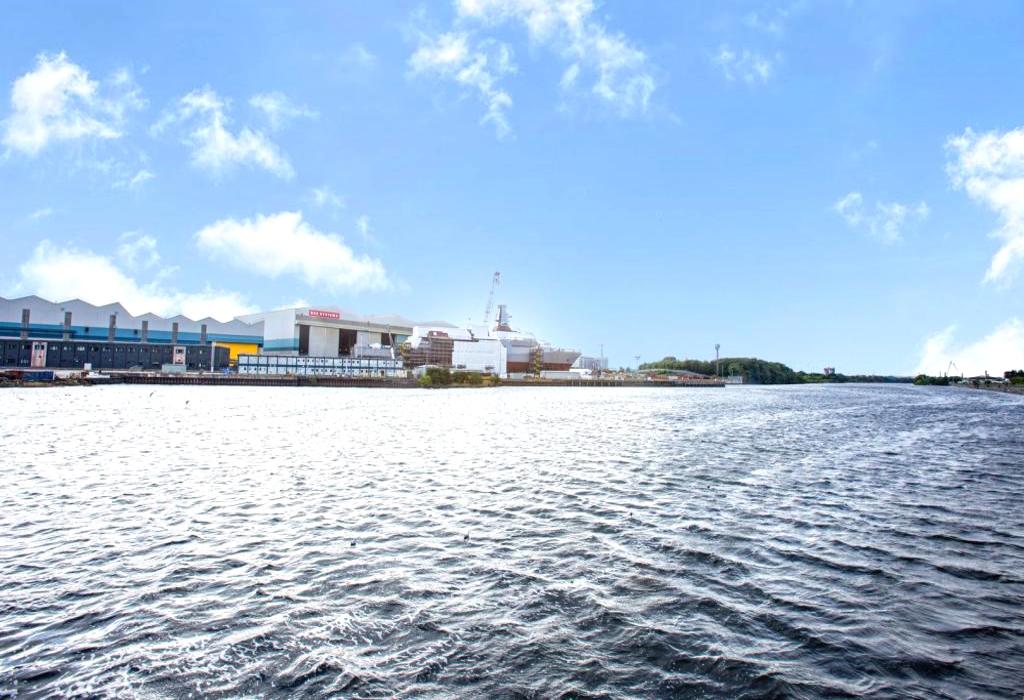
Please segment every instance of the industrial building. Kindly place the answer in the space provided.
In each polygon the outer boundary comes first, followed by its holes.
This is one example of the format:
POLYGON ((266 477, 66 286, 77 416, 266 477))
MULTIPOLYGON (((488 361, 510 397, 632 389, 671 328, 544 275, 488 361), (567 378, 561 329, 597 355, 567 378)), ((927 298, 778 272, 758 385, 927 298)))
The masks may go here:
POLYGON ((241 352, 259 352, 263 342, 262 324, 234 320, 226 323, 210 318, 195 320, 180 315, 168 319, 150 313, 135 317, 119 303, 98 306, 76 299, 53 303, 34 295, 12 299, 0 298, 0 343, 2 347, 0 366, 15 367, 78 368, 89 364, 95 369, 154 369, 166 364, 177 364, 193 369, 216 369, 225 366, 241 352))
POLYGON ((397 377, 422 366, 438 366, 461 371, 516 377, 531 375, 561 378, 576 376, 567 370, 579 356, 578 351, 555 348, 509 326, 507 307, 501 304, 495 328, 464 329, 442 321, 418 322, 396 315, 362 315, 335 307, 294 307, 249 314, 224 323, 208 317, 197 321, 181 316, 165 318, 151 314, 134 316, 118 303, 98 306, 76 299, 54 303, 33 295, 14 299, 0 298, 0 367, 22 368, 144 370, 218 370, 235 364, 240 374, 397 377))
POLYGON ((216 342, 218 346, 227 347, 233 356, 243 352, 256 352, 261 348, 263 341, 263 324, 246 322, 237 319, 224 323, 211 318, 195 320, 180 315, 166 318, 150 313, 135 317, 119 303, 98 306, 76 299, 60 302, 51 302, 35 295, 12 299, 0 298, 0 338, 113 342, 134 342, 177 345, 205 345, 216 342))
POLYGON ((118 342, 31 340, 1 340, 0 345, 0 367, 43 369, 83 369, 87 367, 96 370, 160 370, 167 364, 187 370, 215 371, 229 367, 229 348, 212 345, 178 345, 132 342, 118 342))
POLYGON ((506 376, 508 351, 500 339, 489 337, 477 337, 471 330, 448 327, 416 326, 413 330, 411 340, 402 346, 402 356, 406 366, 412 368, 430 365, 465 371, 496 375, 502 377, 506 376))
MULTIPOLYGON (((416 322, 397 315, 361 315, 334 307, 299 307, 280 309, 241 316, 237 320, 247 323, 263 325, 263 352, 275 354, 320 357, 393 357, 392 348, 397 348, 412 335, 416 322)), ((431 325, 450 326, 443 322, 436 322, 431 325)))

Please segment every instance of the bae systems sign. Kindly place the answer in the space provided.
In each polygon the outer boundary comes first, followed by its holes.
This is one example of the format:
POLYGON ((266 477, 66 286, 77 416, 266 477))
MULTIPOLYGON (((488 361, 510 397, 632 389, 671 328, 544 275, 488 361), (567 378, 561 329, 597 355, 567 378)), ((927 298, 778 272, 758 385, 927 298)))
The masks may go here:
POLYGON ((321 310, 313 309, 309 309, 308 316, 316 318, 334 320, 340 320, 340 313, 338 312, 321 310))

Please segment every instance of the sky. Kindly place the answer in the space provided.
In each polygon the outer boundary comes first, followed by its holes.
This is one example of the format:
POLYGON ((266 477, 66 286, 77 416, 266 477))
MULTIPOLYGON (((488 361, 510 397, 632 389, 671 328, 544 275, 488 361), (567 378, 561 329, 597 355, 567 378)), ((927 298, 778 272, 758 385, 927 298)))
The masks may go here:
POLYGON ((709 359, 720 342, 722 356, 757 356, 809 371, 894 374, 945 372, 951 362, 968 374, 1024 368, 1024 4, 1017 2, 627 2, 623 0, 461 0, 433 3, 252 2, 90 3, 8 1, 0 14, 0 295, 123 303, 129 311, 225 319, 259 309, 309 305, 480 324, 494 271, 502 273, 495 302, 508 304, 513 324, 549 342, 626 366, 667 356, 709 359))

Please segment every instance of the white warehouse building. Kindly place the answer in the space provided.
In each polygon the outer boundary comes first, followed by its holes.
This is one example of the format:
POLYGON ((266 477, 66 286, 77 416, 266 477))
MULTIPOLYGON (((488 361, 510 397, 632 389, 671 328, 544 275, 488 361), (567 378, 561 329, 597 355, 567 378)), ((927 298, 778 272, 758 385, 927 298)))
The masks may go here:
MULTIPOLYGON (((267 354, 318 357, 394 357, 394 350, 411 336, 416 322, 397 315, 362 315, 335 307, 298 307, 255 313, 238 318, 248 323, 263 322, 263 352, 267 354)), ((442 321, 432 325, 447 326, 442 321)))

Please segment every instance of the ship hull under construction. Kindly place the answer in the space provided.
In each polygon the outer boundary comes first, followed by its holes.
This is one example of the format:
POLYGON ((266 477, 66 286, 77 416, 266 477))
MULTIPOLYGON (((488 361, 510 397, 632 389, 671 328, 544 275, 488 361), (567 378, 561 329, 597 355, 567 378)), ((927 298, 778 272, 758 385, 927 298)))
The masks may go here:
POLYGON ((533 338, 520 338, 510 337, 511 333, 505 332, 498 334, 507 351, 507 371, 513 373, 534 373, 542 371, 568 371, 580 355, 578 351, 553 348, 538 344, 533 338))

